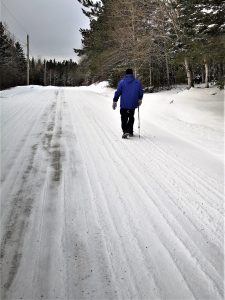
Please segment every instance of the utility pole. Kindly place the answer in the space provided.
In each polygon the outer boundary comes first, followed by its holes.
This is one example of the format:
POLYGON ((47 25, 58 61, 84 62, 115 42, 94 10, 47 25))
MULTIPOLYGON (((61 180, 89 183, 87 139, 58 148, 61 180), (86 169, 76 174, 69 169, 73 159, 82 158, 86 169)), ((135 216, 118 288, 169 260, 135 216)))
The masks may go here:
POLYGON ((30 68, 29 57, 29 36, 27 33, 27 85, 29 85, 29 79, 30 75, 29 77, 30 73, 29 75, 30 72, 30 68))

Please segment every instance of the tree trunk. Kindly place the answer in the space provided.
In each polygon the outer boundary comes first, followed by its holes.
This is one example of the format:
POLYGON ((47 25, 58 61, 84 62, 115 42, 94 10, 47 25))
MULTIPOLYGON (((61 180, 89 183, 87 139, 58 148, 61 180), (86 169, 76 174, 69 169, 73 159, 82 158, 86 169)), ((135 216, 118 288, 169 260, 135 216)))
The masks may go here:
POLYGON ((54 69, 54 77, 53 75, 54 81, 54 86, 56 86, 56 73, 54 69))
POLYGON ((187 57, 185 57, 184 62, 187 76, 188 84, 188 88, 191 89, 189 88, 194 87, 193 79, 193 75, 191 70, 189 62, 187 57))
POLYGON ((209 67, 207 62, 205 58, 204 62, 205 66, 205 88, 209 88, 209 79, 208 81, 209 77, 209 67))
POLYGON ((218 74, 217 85, 218 85, 220 89, 224 89, 224 75, 225 73, 224 66, 221 62, 218 66, 218 74))
POLYGON ((167 85, 169 89, 170 87, 170 81, 169 70, 168 57, 166 52, 165 54, 166 66, 167 80, 167 85))
POLYGON ((151 58, 150 56, 149 63, 149 82, 151 88, 152 86, 152 67, 151 58))
POLYGON ((205 81, 205 75, 203 67, 202 70, 202 79, 201 83, 204 83, 205 81))

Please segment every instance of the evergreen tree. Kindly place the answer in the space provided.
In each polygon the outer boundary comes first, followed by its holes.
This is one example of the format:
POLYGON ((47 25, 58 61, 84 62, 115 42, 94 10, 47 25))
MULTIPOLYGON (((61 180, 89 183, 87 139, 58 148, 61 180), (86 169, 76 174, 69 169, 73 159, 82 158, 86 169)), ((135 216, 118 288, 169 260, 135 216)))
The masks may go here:
POLYGON ((0 77, 0 89, 2 89, 17 85, 25 84, 25 74, 26 64, 24 55, 23 50, 21 46, 18 42, 14 43, 13 39, 10 36, 4 25, 0 21, 0 77))
POLYGON ((82 49, 75 49, 76 53, 82 57, 80 65, 87 78, 86 82, 99 80, 111 78, 114 83, 112 71, 114 71, 116 78, 126 66, 132 66, 140 77, 144 80, 146 85, 163 85, 170 86, 171 83, 184 81, 186 72, 189 87, 193 86, 195 73, 200 71, 203 73, 207 85, 213 71, 214 78, 222 79, 224 71, 224 5, 224 1, 214 0, 135 0, 106 0, 97 2, 89 0, 77 0, 84 5, 83 11, 90 20, 90 29, 81 29, 82 39, 82 49), (204 72, 200 70, 204 64, 204 72), (148 84, 145 80, 147 74, 148 84))
POLYGON ((26 61, 23 49, 20 44, 21 43, 17 42, 15 44, 15 48, 16 64, 17 74, 19 75, 21 84, 25 84, 26 80, 26 61))
POLYGON ((173 1, 165 0, 163 6, 166 13, 170 20, 171 26, 170 36, 172 37, 174 54, 176 55, 177 59, 184 60, 184 62, 187 74, 189 87, 193 86, 193 69, 195 65, 200 63, 205 65, 205 73, 206 87, 208 87, 209 65, 213 60, 224 62, 224 46, 222 41, 224 38, 224 4, 217 0, 212 0, 208 1, 204 0, 189 0, 191 1, 179 0, 173 1))

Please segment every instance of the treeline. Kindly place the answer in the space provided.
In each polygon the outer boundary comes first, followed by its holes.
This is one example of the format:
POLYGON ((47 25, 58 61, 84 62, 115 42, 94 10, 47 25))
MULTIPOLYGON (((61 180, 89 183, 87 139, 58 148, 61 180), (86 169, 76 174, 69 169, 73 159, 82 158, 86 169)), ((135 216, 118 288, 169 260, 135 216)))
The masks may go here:
MULTIPOLYGON (((4 25, 0 21, 0 90, 20 85, 25 85, 27 82, 27 64, 23 48, 20 43, 14 40, 10 33, 4 25)), ((68 86, 73 86, 80 85, 82 81, 80 73, 80 69, 77 63, 72 61, 72 60, 60 62, 56 62, 56 60, 42 60, 40 59, 36 60, 33 58, 29 61, 30 67, 30 78, 29 83, 36 85, 45 85, 68 86)))
POLYGON ((189 88, 196 83, 204 82, 207 88, 210 81, 223 88, 224 84, 225 64, 225 23, 224 19, 225 13, 225 2, 220 0, 115 0, 104 0, 100 1, 88 0, 78 0, 83 6, 83 12, 90 20, 90 29, 81 29, 82 39, 82 49, 73 49, 80 57, 80 67, 82 71, 84 84, 109 79, 112 86, 115 86, 118 80, 122 75, 125 68, 132 67, 145 86, 151 89, 159 87, 169 87, 174 84, 187 83, 189 88))
POLYGON ((19 42, 15 42, 13 38, 10 35, 10 34, 3 25, 0 21, 0 89, 11 87, 17 85, 21 85, 25 84, 26 80, 26 60, 24 54, 23 49, 19 42))
POLYGON ((38 59, 37 62, 33 57, 30 63, 30 84, 46 85, 63 86, 77 86, 81 84, 82 80, 80 74, 79 68, 77 63, 70 60, 65 60, 61 62, 56 62, 56 60, 42 60, 38 59))

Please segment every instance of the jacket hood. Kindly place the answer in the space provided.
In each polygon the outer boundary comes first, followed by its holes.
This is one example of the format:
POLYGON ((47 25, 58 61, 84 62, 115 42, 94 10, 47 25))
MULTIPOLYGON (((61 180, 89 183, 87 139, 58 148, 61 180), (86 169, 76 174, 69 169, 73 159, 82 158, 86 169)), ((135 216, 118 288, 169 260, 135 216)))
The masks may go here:
POLYGON ((125 74, 124 80, 128 83, 130 83, 134 81, 135 79, 133 74, 127 74, 126 76, 125 74))

